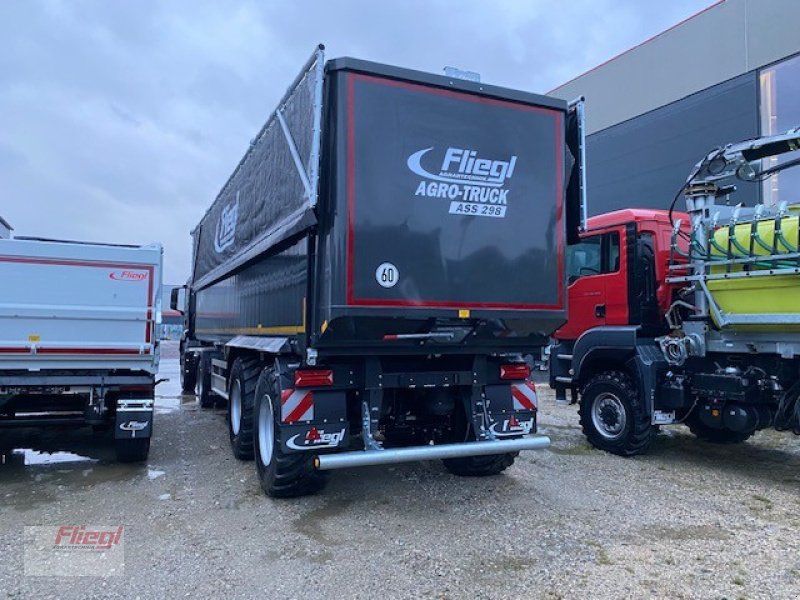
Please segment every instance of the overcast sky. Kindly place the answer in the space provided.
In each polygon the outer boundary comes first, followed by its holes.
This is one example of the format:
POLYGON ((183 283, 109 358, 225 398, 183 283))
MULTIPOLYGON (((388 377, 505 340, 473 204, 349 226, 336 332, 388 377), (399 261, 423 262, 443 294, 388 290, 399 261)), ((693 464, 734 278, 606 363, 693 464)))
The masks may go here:
POLYGON ((447 64, 479 72, 484 82, 543 93, 712 3, 708 0, 510 0, 328 1, 73 0, 0 0, 0 212, 19 234, 124 243, 162 242, 165 247, 165 282, 181 283, 189 276, 190 233, 315 45, 324 42, 328 58, 346 55, 437 73, 447 64))

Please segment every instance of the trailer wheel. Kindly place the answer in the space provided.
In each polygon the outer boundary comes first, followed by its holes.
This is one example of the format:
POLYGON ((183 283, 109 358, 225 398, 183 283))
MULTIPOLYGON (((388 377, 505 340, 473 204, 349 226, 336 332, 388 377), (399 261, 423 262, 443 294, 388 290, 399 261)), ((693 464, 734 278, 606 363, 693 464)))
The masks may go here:
MULTIPOLYGON (((505 454, 442 459, 443 464, 447 471, 457 476, 486 476, 497 475, 512 466, 518 453, 503 453, 505 454)), ((456 410, 451 443, 459 443, 476 440, 472 425, 466 415, 465 409, 456 410)))
POLYGON ((266 368, 261 371, 256 387, 255 398, 255 419, 254 444, 256 468, 261 486, 264 492, 271 497, 280 498, 296 497, 316 493, 324 487, 327 480, 326 473, 315 469, 313 464, 314 454, 307 452, 288 453, 284 451, 279 424, 280 412, 280 390, 291 385, 286 376, 279 376, 273 368, 266 368))
POLYGON ((259 365, 256 360, 239 357, 235 360, 231 369, 229 388, 228 417, 230 442, 234 456, 241 460, 252 460, 254 451, 253 440, 254 404, 254 398, 256 385, 259 374, 259 365))
POLYGON ((145 438, 124 438, 115 440, 115 451, 118 462, 128 463, 135 462, 142 462, 146 460, 148 456, 150 447, 150 437, 145 438))
POLYGON ((756 431, 743 432, 739 432, 724 428, 718 429, 710 427, 701 421, 694 411, 686 420, 686 424, 691 432, 699 439, 713 443, 722 444, 729 444, 742 443, 751 437, 756 431))
POLYGON ((582 389, 579 412, 582 429, 589 442, 596 448, 622 456, 630 456, 644 454, 648 449, 652 435, 651 422, 645 410, 633 380, 628 374, 620 371, 608 371, 595 374, 582 389))
POLYGON ((201 407, 206 409, 215 407, 216 399, 210 388, 210 368, 208 354, 204 352, 197 354, 195 382, 195 394, 201 407))
POLYGON ((180 365, 180 381, 182 393, 192 393, 196 388, 197 376, 198 372, 196 367, 192 363, 192 355, 184 353, 180 365))

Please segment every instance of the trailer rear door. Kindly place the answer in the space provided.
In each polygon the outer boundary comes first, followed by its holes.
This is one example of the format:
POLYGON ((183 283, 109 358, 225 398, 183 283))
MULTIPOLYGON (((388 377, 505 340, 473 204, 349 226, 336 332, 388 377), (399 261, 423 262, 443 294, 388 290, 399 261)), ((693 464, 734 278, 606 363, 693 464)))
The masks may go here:
POLYGON ((343 281, 332 282, 335 305, 336 290, 342 290, 341 304, 348 307, 406 309, 417 315, 514 314, 524 311, 551 319, 565 313, 563 252, 565 241, 564 210, 565 152, 564 135, 566 104, 556 100, 462 81, 448 90, 446 78, 427 76, 411 77, 406 70, 371 72, 354 61, 345 60, 328 68, 336 104, 334 129, 337 139, 336 185, 334 189, 337 219, 331 236, 340 243, 344 260, 343 281))

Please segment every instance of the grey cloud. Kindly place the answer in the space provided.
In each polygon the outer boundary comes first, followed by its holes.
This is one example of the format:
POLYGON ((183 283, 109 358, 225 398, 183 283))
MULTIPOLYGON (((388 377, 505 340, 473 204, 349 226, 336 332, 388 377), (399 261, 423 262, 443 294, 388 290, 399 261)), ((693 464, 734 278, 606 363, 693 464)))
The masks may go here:
POLYGON ((543 92, 674 23, 709 3, 705 0, 645 3, 634 0, 576 0, 569 2, 412 0, 408 2, 326 1, 269 2, 52 0, 48 1, 7 0, 0 3, 0 187, 0 212, 21 234, 133 243, 164 242, 167 281, 183 281, 190 266, 189 231, 202 215, 315 44, 325 41, 329 56, 349 55, 434 72, 448 64, 479 71, 486 82, 543 92))

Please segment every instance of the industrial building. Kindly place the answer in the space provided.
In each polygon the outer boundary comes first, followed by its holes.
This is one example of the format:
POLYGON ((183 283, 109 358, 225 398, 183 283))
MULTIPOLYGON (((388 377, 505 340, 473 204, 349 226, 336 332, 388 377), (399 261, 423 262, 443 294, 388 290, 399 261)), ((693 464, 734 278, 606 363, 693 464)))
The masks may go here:
MULTIPOLYGON (((800 125, 800 36, 796 30, 800 17, 800 3, 795 0, 720 0, 684 21, 549 92, 568 100, 583 95, 587 103, 587 170, 590 216, 627 207, 667 208, 693 166, 707 151, 726 143, 778 132, 800 125)), ((763 183, 739 183, 738 201, 775 205, 783 201, 800 202, 800 170, 794 169, 777 174, 763 183)))

